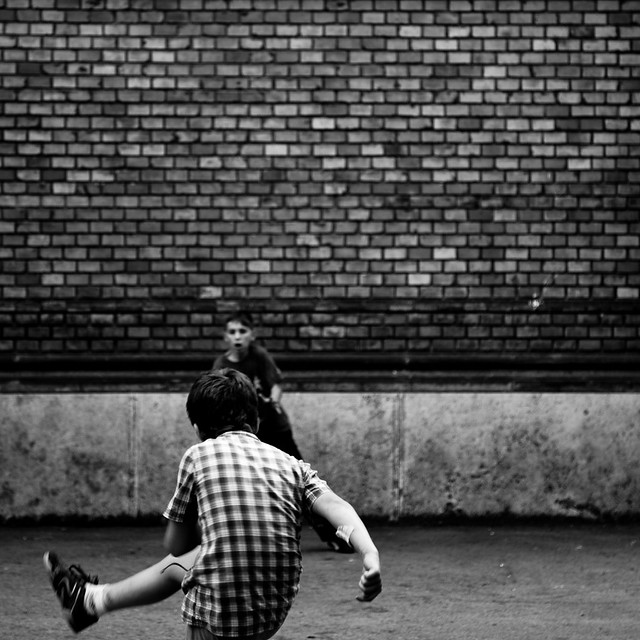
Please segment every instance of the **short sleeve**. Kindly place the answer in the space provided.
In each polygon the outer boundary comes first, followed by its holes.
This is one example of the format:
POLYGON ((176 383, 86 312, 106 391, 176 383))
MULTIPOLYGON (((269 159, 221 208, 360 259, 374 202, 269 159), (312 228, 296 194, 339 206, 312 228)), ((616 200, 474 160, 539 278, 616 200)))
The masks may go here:
POLYGON ((177 482, 175 492, 163 514, 166 519, 177 522, 184 522, 187 518, 189 507, 195 497, 194 494, 194 465, 191 448, 183 456, 179 466, 177 482))
POLYGON ((317 471, 311 468, 309 464, 299 460, 303 472, 304 498, 305 508, 310 511, 312 506, 319 497, 330 490, 329 485, 319 477, 317 471))

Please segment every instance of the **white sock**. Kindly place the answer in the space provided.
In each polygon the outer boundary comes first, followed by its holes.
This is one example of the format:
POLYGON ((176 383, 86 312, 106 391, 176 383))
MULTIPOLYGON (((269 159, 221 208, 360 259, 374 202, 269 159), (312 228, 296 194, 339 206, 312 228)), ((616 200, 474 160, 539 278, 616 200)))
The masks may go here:
POLYGON ((95 584, 87 583, 85 587, 84 605, 88 612, 99 617, 105 614, 107 610, 105 600, 106 585, 95 584))

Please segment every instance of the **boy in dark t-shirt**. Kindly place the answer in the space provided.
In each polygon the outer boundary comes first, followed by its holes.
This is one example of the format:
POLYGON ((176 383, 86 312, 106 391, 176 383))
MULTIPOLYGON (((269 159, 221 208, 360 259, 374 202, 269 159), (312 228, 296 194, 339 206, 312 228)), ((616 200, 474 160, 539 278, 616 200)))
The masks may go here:
MULTIPOLYGON (((251 317, 245 313, 237 313, 227 318, 224 331, 224 339, 229 348, 225 353, 215 359, 212 369, 231 368, 244 373, 253 383, 258 395, 260 427, 257 434, 260 440, 277 448, 301 460, 303 459, 294 439, 290 421, 280 402, 283 392, 280 384, 283 378, 282 373, 271 356, 265 348, 256 344, 254 326, 251 317)), ((353 553, 353 548, 335 534, 335 528, 321 518, 315 516, 310 523, 318 535, 331 549, 343 553, 353 553)))
POLYGON ((251 318, 246 314, 238 314, 228 318, 225 324, 224 339, 230 349, 214 360, 212 369, 230 368, 240 371, 249 377, 258 393, 260 426, 258 435, 261 440, 301 460, 303 458, 294 440, 288 416, 280 404, 282 393, 281 382, 283 378, 282 373, 267 350, 255 343, 255 335, 251 318))

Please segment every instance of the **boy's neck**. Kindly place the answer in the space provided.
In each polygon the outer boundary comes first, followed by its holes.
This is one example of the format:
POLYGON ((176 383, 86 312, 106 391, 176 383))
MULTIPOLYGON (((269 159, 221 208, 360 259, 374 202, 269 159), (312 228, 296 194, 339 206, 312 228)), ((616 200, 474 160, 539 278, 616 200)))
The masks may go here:
POLYGON ((227 359, 231 362, 236 363, 240 362, 243 358, 238 354, 234 351, 230 351, 228 352, 227 353, 227 359))
POLYGON ((234 426, 230 425, 226 428, 223 429, 217 433, 214 437, 214 439, 228 433, 235 432, 242 432, 252 434, 256 433, 257 429, 253 429, 250 425, 246 424, 240 426, 234 426))
POLYGON ((230 362, 237 363, 243 360, 247 357, 249 352, 249 348, 245 349, 242 353, 232 349, 228 351, 226 357, 230 362))

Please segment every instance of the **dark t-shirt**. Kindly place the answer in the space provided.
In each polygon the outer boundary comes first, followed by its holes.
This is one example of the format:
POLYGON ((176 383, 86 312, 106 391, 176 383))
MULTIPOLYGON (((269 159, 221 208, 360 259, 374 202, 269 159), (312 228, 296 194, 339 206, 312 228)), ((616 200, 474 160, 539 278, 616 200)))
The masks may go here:
POLYGON ((242 360, 238 362, 233 362, 227 358, 226 353, 215 359, 212 369, 229 368, 240 371, 250 378, 259 394, 269 399, 272 386, 281 382, 283 378, 282 373, 269 353, 264 348, 254 344, 250 344, 247 356, 242 360))
POLYGON ((282 373, 266 349, 251 343, 247 355, 243 360, 236 362, 230 361, 224 353, 213 362, 213 369, 231 368, 239 371, 248 376, 253 383, 259 395, 258 409, 260 418, 260 427, 258 435, 262 439, 300 458, 299 453, 292 453, 284 444, 272 438, 279 438, 278 434, 290 434, 291 428, 288 416, 282 407, 273 405, 269 400, 272 386, 281 382, 283 378, 282 373))

